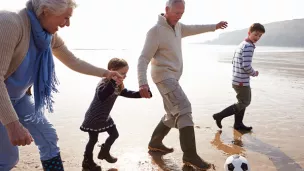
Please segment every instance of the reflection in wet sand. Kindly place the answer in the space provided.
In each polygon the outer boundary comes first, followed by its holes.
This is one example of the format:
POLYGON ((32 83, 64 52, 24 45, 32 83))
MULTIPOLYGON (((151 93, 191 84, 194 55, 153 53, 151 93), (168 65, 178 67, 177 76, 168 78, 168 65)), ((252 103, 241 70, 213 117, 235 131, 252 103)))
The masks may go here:
MULTIPOLYGON (((294 48, 282 54, 282 48, 269 49, 265 47, 263 52, 257 52, 263 48, 258 46, 253 62, 254 68, 260 71, 260 76, 252 79, 252 86, 253 98, 245 118, 246 124, 254 125, 254 132, 250 134, 241 134, 237 132, 227 133, 228 126, 233 124, 233 118, 223 120, 223 133, 215 132, 217 128, 211 115, 235 101, 235 93, 231 86, 231 55, 234 50, 234 46, 225 53, 220 53, 225 46, 215 47, 198 45, 184 46, 183 53, 185 57, 183 74, 181 84, 191 102, 195 124, 199 125, 196 130, 196 139, 198 152, 201 157, 215 164, 217 171, 223 171, 223 165, 229 154, 238 153, 245 156, 251 164, 252 171, 301 171, 304 166, 304 157, 302 147, 304 143, 304 90, 304 52, 294 52, 294 48)), ((103 171, 157 171, 168 170, 177 171, 194 169, 187 167, 182 167, 182 152, 178 138, 178 131, 172 129, 164 141, 177 150, 173 153, 161 156, 152 156, 148 153, 147 145, 156 123, 163 115, 164 111, 161 97, 155 85, 149 80, 152 92, 156 95, 149 99, 131 100, 123 98, 118 98, 116 106, 111 114, 119 130, 120 137, 111 150, 114 156, 119 158, 118 163, 112 164, 97 160, 103 171)), ((56 95, 55 113, 48 116, 57 130, 60 145, 66 171, 74 171, 81 170, 82 157, 88 136, 78 129, 83 120, 84 114, 91 101, 95 91, 95 87, 100 78, 90 77, 73 72, 61 63, 56 63, 56 70, 60 74, 60 93, 56 95), (71 88, 71 83, 75 83, 71 88)), ((86 61, 102 66, 113 56, 120 56, 126 59, 131 67, 125 83, 130 89, 137 90, 138 86, 136 74, 137 59, 133 57, 139 54, 130 49, 119 52, 103 50, 101 51, 75 51, 76 56, 84 56, 86 61)), ((12 171, 42 171, 38 150, 35 145, 20 147, 20 160, 18 164, 12 171)), ((103 142, 108 135, 101 135, 99 140, 103 142)), ((93 154, 98 154, 98 147, 93 154)))
POLYGON ((166 159, 162 157, 166 154, 159 152, 155 152, 149 151, 150 157, 151 155, 152 164, 156 165, 161 169, 164 171, 178 171, 180 167, 176 164, 175 163, 174 159, 173 159, 168 158, 166 159))
MULTIPOLYGON (((195 171, 196 169, 190 166, 184 165, 183 166, 181 170, 180 167, 180 166, 176 164, 178 162, 173 159, 175 158, 164 158, 162 157, 166 154, 159 152, 155 152, 149 151, 150 157, 151 155, 152 164, 159 166, 157 167, 163 171, 195 171)), ((212 168, 208 170, 215 170, 215 167, 212 163, 212 168)))
POLYGON ((234 139, 233 143, 229 145, 222 142, 221 137, 221 135, 222 131, 218 131, 215 135, 214 140, 210 142, 212 143, 211 144, 224 153, 228 155, 237 154, 239 154, 245 156, 245 149, 243 148, 243 144, 241 139, 242 135, 242 134, 237 131, 234 131, 234 139))
POLYGON ((215 139, 211 141, 211 144, 219 150, 223 152, 228 155, 237 154, 242 154, 240 155, 246 156, 246 150, 248 150, 260 153, 266 155, 273 163, 277 170, 278 171, 303 171, 304 169, 297 163, 278 148, 264 142, 254 137, 249 133, 245 132, 245 134, 235 130, 233 132, 233 139, 234 139, 230 145, 229 143, 225 144, 221 139, 221 137, 222 131, 218 131, 215 135, 215 139), (242 139, 243 136, 243 141, 242 139))

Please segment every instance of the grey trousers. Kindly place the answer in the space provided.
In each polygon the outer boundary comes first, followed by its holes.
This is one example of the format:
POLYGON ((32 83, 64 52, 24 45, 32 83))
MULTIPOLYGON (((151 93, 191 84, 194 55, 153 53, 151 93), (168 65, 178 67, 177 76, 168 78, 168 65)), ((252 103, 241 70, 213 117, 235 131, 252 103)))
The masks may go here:
POLYGON ((236 93, 237 93, 236 97, 238 101, 236 104, 236 106, 238 110, 239 111, 240 111, 249 106, 251 102, 251 90, 250 86, 241 86, 233 85, 233 87, 236 93))
POLYGON ((162 119, 163 123, 167 126, 171 128, 176 128, 180 129, 188 126, 192 126, 194 125, 192 115, 192 111, 191 104, 186 95, 179 84, 178 80, 174 79, 167 79, 165 80, 160 82, 156 84, 157 87, 163 99, 164 108, 166 112, 162 119))

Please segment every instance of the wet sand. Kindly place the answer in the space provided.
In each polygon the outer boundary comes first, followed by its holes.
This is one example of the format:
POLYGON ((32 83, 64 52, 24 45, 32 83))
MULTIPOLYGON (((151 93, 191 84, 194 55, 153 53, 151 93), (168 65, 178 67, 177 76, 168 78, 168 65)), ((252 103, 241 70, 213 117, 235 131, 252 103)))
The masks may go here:
MULTIPOLYGON (((252 101, 246 112, 244 123, 253 126, 253 132, 243 134, 232 129, 233 117, 223 120, 223 128, 220 132, 212 118, 212 115, 235 102, 235 93, 231 86, 231 57, 234 53, 218 52, 217 48, 201 47, 197 45, 184 47, 184 73, 180 82, 192 104, 198 154, 205 160, 214 164, 217 171, 223 170, 223 164, 229 155, 238 153, 246 157, 253 171, 302 171, 304 167, 304 153, 302 147, 304 143, 304 80, 303 76, 304 52, 259 52, 254 59, 254 68, 260 71, 260 76, 252 79, 252 101)), ((149 79, 150 87, 154 95, 152 99, 130 99, 118 98, 111 114, 121 135, 112 147, 111 153, 118 158, 118 163, 112 164, 97 160, 98 146, 95 147, 95 161, 102 166, 102 170, 110 171, 121 170, 139 171, 161 170, 168 171, 193 170, 188 167, 183 167, 182 160, 182 152, 180 148, 178 130, 172 129, 163 142, 168 146, 174 147, 175 152, 164 155, 156 153, 148 153, 147 145, 153 130, 164 113, 162 101, 155 85, 149 79)), ((57 130, 65 168, 68 171, 74 171, 81 170, 82 155, 88 138, 87 134, 79 130, 85 112, 93 97, 95 86, 99 79, 78 74, 67 69, 58 63, 56 67, 61 84, 59 88, 61 93, 56 95, 55 114, 47 114, 57 130)), ((75 51, 82 58, 97 65, 105 67, 110 57, 117 56, 126 58, 129 62, 130 70, 125 83, 127 88, 137 90, 136 66, 138 51, 103 52, 97 51, 75 51)), ((31 171, 42 170, 38 152, 35 146, 20 147, 20 161, 13 171, 31 171)), ((100 133, 98 145, 102 143, 108 135, 100 133)))

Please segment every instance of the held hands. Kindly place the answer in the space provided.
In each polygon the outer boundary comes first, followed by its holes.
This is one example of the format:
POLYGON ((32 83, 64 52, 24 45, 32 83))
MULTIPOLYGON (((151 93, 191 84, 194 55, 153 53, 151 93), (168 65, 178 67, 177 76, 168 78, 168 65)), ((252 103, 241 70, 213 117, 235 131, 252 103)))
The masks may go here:
POLYGON ((19 121, 15 121, 6 125, 6 129, 11 143, 15 146, 21 146, 30 145, 33 140, 32 136, 30 134, 27 129, 23 127, 19 121))
POLYGON ((151 92, 149 90, 149 85, 147 84, 143 85, 141 85, 139 89, 139 90, 141 97, 146 98, 151 98, 151 92))
POLYGON ((114 71, 107 71, 104 76, 105 77, 108 79, 113 79, 111 78, 115 79, 113 78, 118 79, 123 79, 123 78, 118 72, 114 71))
POLYGON ((117 85, 121 85, 122 84, 124 79, 116 77, 115 75, 112 79, 115 80, 115 81, 117 85))
POLYGON ((107 71, 107 73, 105 75, 106 78, 110 80, 111 79, 115 80, 117 85, 123 84, 122 83, 124 79, 123 76, 121 76, 118 72, 114 71, 107 71))
POLYGON ((216 25, 216 30, 219 29, 224 29, 228 27, 228 22, 224 21, 222 21, 217 24, 216 25))

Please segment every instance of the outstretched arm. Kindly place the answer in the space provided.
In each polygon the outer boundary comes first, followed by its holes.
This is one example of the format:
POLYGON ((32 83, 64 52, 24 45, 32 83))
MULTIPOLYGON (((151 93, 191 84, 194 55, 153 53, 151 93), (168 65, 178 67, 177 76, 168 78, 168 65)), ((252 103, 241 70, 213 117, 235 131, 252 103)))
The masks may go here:
POLYGON ((182 37, 184 37, 199 34, 203 33, 208 32, 214 31, 218 29, 223 29, 227 27, 228 25, 228 23, 224 21, 222 21, 217 24, 205 25, 186 25, 181 23, 181 31, 182 37))
POLYGON ((100 77, 106 77, 110 79, 115 76, 119 78, 122 78, 117 72, 113 71, 109 71, 105 69, 97 67, 86 62, 76 57, 75 56, 66 46, 61 38, 56 34, 53 35, 52 44, 52 51, 55 56, 64 64, 71 69, 77 72, 84 74, 100 77))
MULTIPOLYGON (((121 96, 129 98, 142 98, 139 91, 132 91, 125 88, 121 91, 120 96, 121 96)), ((149 89, 150 97, 152 97, 152 94, 150 90, 149 89)))

